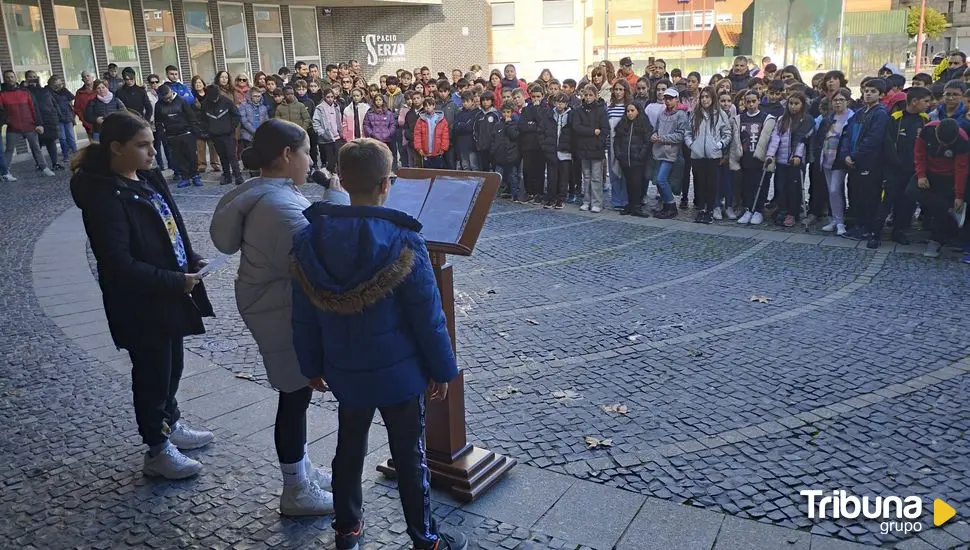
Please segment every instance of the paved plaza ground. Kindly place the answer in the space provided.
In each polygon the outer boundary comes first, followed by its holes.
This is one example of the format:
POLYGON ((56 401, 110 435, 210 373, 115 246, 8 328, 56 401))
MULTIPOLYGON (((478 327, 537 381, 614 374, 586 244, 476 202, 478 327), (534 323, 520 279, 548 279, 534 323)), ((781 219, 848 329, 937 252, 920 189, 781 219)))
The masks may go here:
MULTIPOLYGON (((748 229, 729 222, 713 225, 544 210, 500 201, 495 205, 473 258, 456 258, 457 336, 465 383, 469 441, 514 456, 520 464, 484 498, 465 506, 435 491, 435 514, 442 523, 465 530, 480 548, 765 549, 846 550, 874 546, 906 550, 970 548, 970 344, 967 319, 970 269, 949 255, 935 261, 921 257, 922 244, 868 251, 865 244, 798 229, 748 229), (855 495, 922 496, 924 509, 920 534, 881 534, 878 521, 808 519, 804 489, 843 489, 855 495), (934 497, 956 506, 959 516, 940 529, 931 526, 934 497), (588 450, 584 437, 612 440, 612 447, 588 450), (603 410, 613 404, 626 407, 626 414, 603 410)), ((132 413, 128 359, 111 345, 83 229, 64 175, 55 179, 28 177, 0 187, 0 300, 0 415, 0 548, 329 548, 334 543, 329 518, 288 520, 276 513, 281 482, 271 441, 276 398, 266 382, 255 345, 236 312, 232 286, 236 262, 205 280, 218 317, 207 321, 208 334, 187 340, 188 362, 179 397, 187 421, 216 430, 217 443, 191 454, 206 465, 197 480, 167 483, 141 477, 141 449, 132 413)), ((365 549, 406 548, 407 538, 393 482, 378 476, 373 467, 389 455, 382 426, 374 424, 365 474, 365 549)), ((208 219, 225 188, 211 182, 204 187, 174 191, 198 251, 215 254, 208 236, 208 219)), ((336 420, 333 396, 318 395, 310 411, 310 451, 315 463, 328 463, 334 453, 336 420)), ((13 173, 25 175, 33 168, 20 163, 13 173)), ((321 189, 309 184, 306 194, 317 198, 321 189)))

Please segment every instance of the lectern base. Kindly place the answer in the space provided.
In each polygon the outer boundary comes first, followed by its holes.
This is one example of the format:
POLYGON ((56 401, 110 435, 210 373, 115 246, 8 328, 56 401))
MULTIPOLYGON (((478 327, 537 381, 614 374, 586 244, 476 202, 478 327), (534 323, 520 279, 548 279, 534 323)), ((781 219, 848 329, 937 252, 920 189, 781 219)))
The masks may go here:
MULTIPOLYGON (((488 450, 469 445, 464 452, 451 462, 444 462, 428 457, 427 461, 431 475, 431 483, 434 488, 448 492, 458 500, 464 502, 472 501, 485 492, 517 463, 514 459, 488 450)), ((377 470, 389 478, 396 478, 396 473, 392 459, 377 465, 377 470)))

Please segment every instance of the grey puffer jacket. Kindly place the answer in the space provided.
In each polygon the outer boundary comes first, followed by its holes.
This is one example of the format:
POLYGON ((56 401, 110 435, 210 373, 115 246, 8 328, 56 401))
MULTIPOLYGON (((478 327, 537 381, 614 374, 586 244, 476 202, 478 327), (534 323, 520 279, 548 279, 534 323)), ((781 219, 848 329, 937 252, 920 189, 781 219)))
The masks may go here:
POLYGON ((709 120, 709 116, 705 111, 696 132, 694 130, 694 114, 692 114, 687 125, 685 143, 691 151, 691 159, 719 159, 726 154, 732 138, 731 127, 728 117, 719 107, 715 106, 715 118, 713 123, 709 120))
MULTIPOLYGON (((235 285, 235 295, 238 309, 258 346, 269 381, 278 391, 292 392, 307 386, 307 379, 302 375, 293 344, 291 276, 289 270, 294 235, 309 224, 302 212, 312 203, 287 179, 257 177, 250 180, 223 196, 216 209, 210 225, 210 235, 216 248, 225 254, 242 253, 235 285)), ((328 191, 325 201, 349 205, 349 196, 342 192, 328 191)))
POLYGON ((660 143, 653 143, 653 158, 658 161, 676 162, 680 154, 681 146, 684 142, 687 131, 688 119, 686 111, 679 108, 671 112, 664 110, 658 117, 655 133, 660 139, 660 143))

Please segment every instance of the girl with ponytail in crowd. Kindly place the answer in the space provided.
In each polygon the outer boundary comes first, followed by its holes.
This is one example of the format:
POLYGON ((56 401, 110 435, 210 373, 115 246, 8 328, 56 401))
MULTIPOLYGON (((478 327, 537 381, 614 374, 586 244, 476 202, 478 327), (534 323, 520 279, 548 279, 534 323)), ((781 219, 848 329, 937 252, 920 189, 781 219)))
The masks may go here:
MULTIPOLYGON (((274 439, 284 484, 280 502, 280 513, 289 516, 318 516, 333 513, 330 474, 314 467, 306 452, 306 414, 312 395, 307 379, 302 375, 294 347, 291 318, 292 300, 289 267, 293 236, 309 223, 302 212, 311 204, 298 188, 306 182, 310 162, 310 143, 307 132, 296 124, 279 119, 271 119, 260 125, 254 133, 251 147, 243 151, 242 157, 247 169, 259 171, 260 175, 229 192, 219 201, 210 226, 210 236, 217 249, 226 254, 241 253, 235 291, 237 306, 242 317, 257 343, 270 384, 279 392, 274 439)), ((349 205, 349 198, 334 180, 328 190, 326 199, 349 205)))
POLYGON ((183 337, 205 333, 202 317, 214 315, 199 272, 208 262, 194 251, 180 212, 159 169, 152 169, 155 158, 154 138, 149 122, 124 110, 106 115, 99 124, 100 140, 79 151, 72 163, 71 193, 76 205, 81 209, 84 226, 97 263, 98 282, 102 292, 106 317, 114 345, 127 351, 132 363, 132 387, 137 428, 148 451, 144 457, 143 474, 179 480, 199 474, 203 465, 180 452, 205 446, 213 440, 212 432, 188 429, 181 420, 176 395, 183 370, 183 337))

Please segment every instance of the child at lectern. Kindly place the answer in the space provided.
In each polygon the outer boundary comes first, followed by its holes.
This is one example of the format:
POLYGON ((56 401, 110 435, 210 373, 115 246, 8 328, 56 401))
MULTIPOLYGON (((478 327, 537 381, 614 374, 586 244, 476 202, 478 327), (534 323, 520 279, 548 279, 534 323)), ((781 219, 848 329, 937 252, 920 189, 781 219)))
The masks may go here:
POLYGON ((295 237, 292 261, 294 342, 302 372, 317 391, 331 390, 338 401, 338 443, 333 465, 336 548, 344 550, 357 549, 363 526, 361 477, 369 430, 375 410, 379 410, 386 426, 408 533, 416 549, 465 550, 468 541, 463 534, 439 532, 430 512, 430 476, 424 453, 425 391, 433 402, 446 399, 449 382, 459 375, 436 280, 419 222, 403 212, 383 207, 391 187, 392 154, 385 143, 366 138, 349 142, 339 151, 342 185, 350 195, 351 206, 336 207, 318 202, 303 212, 310 224, 295 237))

